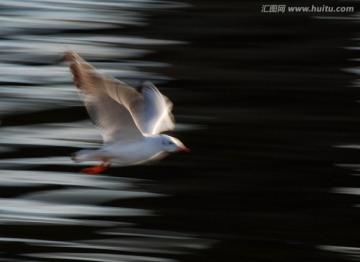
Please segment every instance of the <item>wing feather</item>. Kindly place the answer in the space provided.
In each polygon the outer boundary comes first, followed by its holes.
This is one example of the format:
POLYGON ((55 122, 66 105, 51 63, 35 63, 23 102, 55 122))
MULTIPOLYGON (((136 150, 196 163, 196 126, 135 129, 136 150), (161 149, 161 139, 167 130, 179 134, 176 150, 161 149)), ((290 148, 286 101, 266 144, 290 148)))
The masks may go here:
POLYGON ((120 81, 112 77, 105 75, 88 63, 72 50, 65 54, 64 59, 70 62, 70 69, 73 75, 74 81, 83 97, 84 103, 93 121, 102 131, 103 137, 105 142, 110 142, 114 140, 127 139, 132 138, 137 139, 143 136, 142 133, 151 134, 157 134, 174 128, 174 119, 171 112, 172 108, 172 102, 165 96, 150 82, 144 82, 140 93, 135 89, 120 81))
POLYGON ((113 78, 105 75, 101 73, 92 66, 83 60, 79 55, 74 52, 66 52, 64 59, 70 62, 70 69, 72 73, 74 81, 91 119, 100 130, 102 134, 104 142, 107 143, 120 140, 139 139, 143 137, 132 116, 130 108, 134 107, 137 104, 141 103, 142 97, 136 90, 113 78))
POLYGON ((161 94, 159 90, 150 82, 146 81, 142 86, 141 93, 144 98, 144 109, 142 115, 138 117, 140 118, 141 128, 144 133, 157 134, 174 128, 174 118, 171 112, 173 105, 171 101, 165 96, 161 94))

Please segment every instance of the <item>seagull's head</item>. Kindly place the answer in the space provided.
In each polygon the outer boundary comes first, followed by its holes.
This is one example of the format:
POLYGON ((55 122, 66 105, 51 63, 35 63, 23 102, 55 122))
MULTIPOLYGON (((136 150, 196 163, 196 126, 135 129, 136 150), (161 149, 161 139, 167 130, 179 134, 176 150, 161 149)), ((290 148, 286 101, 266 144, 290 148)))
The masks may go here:
POLYGON ((189 152, 190 150, 179 140, 173 137, 166 135, 161 135, 161 145, 164 151, 169 152, 178 152, 180 151, 185 152, 189 152))

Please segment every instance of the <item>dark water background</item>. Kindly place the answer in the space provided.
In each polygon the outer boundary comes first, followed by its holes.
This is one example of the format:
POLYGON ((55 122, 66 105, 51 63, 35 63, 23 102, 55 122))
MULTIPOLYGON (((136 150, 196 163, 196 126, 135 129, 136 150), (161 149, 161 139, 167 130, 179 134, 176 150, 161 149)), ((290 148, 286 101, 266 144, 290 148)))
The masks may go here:
MULTIPOLYGON (((0 261, 247 261, 346 261, 359 259, 359 126, 358 44, 359 28, 358 14, 260 13, 263 4, 283 4, 278 2, 232 1, 109 1, 49 1, 43 0, 19 1, 1 0, 0 5, 0 116, 2 123, 0 130, 0 261), (94 64, 108 73, 136 86, 145 80, 151 80, 173 101, 177 127, 172 133, 193 150, 190 154, 177 154, 153 165, 110 169, 105 175, 87 176, 78 173, 82 166, 71 162, 68 155, 82 148, 98 146, 101 141, 78 98, 66 65, 59 60, 66 46, 73 48, 94 64)), ((354 6, 358 11, 359 3, 354 1, 332 1, 318 2, 302 1, 300 5, 354 6)))

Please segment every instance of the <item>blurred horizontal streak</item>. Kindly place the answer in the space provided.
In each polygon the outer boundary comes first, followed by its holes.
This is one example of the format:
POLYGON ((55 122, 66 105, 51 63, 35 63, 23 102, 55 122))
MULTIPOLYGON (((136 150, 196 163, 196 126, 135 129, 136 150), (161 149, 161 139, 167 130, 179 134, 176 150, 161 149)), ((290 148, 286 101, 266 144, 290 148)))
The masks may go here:
POLYGON ((50 185, 75 186, 80 187, 114 189, 120 190, 121 189, 129 189, 134 187, 131 183, 140 181, 136 179, 100 176, 88 176, 81 174, 72 174, 68 172, 61 172, 39 171, 17 170, 6 170, 2 169, 0 172, 0 187, 9 186, 19 186, 23 187, 27 186, 50 185))
POLYGON ((111 221, 103 220, 94 220, 78 219, 80 218, 74 219, 66 218, 48 217, 50 216, 44 217, 40 217, 36 215, 13 214, 7 215, 9 214, 0 214, 0 225, 19 225, 26 226, 24 225, 35 226, 43 226, 52 225, 57 226, 55 225, 68 226, 80 226, 103 227, 126 226, 130 226, 133 224, 128 223, 111 221))
POLYGON ((184 242, 178 241, 170 241, 166 239, 157 239, 149 238, 145 239, 141 238, 116 238, 114 239, 100 239, 84 241, 81 241, 81 243, 85 244, 93 249, 104 250, 114 250, 126 252, 145 253, 168 254, 187 254, 191 252, 185 251, 184 242))
POLYGON ((153 211, 132 208, 112 207, 99 206, 68 204, 60 204, 54 205, 53 203, 44 201, 36 201, 24 199, 6 199, 2 198, 0 201, 0 212, 3 214, 19 214, 30 215, 58 217, 72 217, 95 216, 101 216, 103 217, 108 216, 112 217, 141 216, 148 216, 153 215, 153 211))
POLYGON ((0 162, 0 167, 3 168, 15 167, 17 168, 33 166, 54 165, 75 166, 87 166, 95 164, 99 164, 97 162, 75 163, 71 161, 70 156, 68 157, 53 157, 31 158, 23 158, 5 159, 1 159, 0 162))
POLYGON ((27 18, 5 17, 0 17, 0 22, 8 31, 12 29, 18 33, 22 31, 26 32, 27 30, 32 29, 37 31, 52 30, 50 31, 59 30, 70 29, 74 30, 99 29, 109 29, 113 28, 114 30, 117 26, 115 24, 103 23, 93 23, 89 21, 74 21, 58 20, 60 21, 52 20, 50 17, 47 19, 31 17, 27 18))
MULTIPOLYGON (((55 3, 63 5, 71 5, 83 7, 88 8, 105 9, 112 8, 110 9, 117 8, 122 8, 127 9, 125 8, 138 9, 163 9, 180 8, 189 7, 189 5, 181 2, 170 1, 152 0, 143 0, 131 1, 127 0, 121 1, 113 1, 105 0, 100 3, 95 0, 78 0, 74 1, 70 0, 57 0, 55 3)), ((48 3, 52 4, 54 1, 44 0, 34 0, 35 2, 48 3)))
MULTIPOLYGON (((12 259, 6 258, 4 259, 0 258, 0 262, 39 262, 38 260, 34 261, 36 260, 31 260, 25 259, 27 260, 23 259, 12 259)), ((2 254, 1 251, 0 254, 2 254)))
POLYGON ((115 30, 121 27, 130 25, 143 26, 147 23, 140 13, 134 12, 138 9, 146 9, 173 8, 186 7, 187 5, 181 3, 154 1, 122 1, 118 2, 108 1, 101 1, 101 3, 90 1, 36 1, 32 0, 26 1, 5 1, 0 2, 3 8, 0 11, 0 20, 3 29, 0 31, 0 35, 13 35, 26 34, 30 30, 41 33, 48 32, 54 33, 66 30, 90 30, 111 29, 115 30), (135 10, 130 12, 126 10, 135 10))
POLYGON ((36 239, 32 239, 26 238, 22 239, 7 237, 0 237, 0 241, 3 242, 16 242, 23 241, 30 244, 39 243, 66 243, 68 242, 60 241, 54 241, 46 240, 36 239))
MULTIPOLYGON (((83 147, 91 147, 98 146, 102 141, 99 131, 91 124, 90 120, 86 121, 67 123, 43 124, 35 125, 6 127, 0 128, 0 143, 4 145, 34 145, 59 146, 76 147, 74 148, 83 147)), ((64 158, 60 158, 60 161, 63 162, 64 158)), ((45 163, 46 159, 44 159, 45 163)))
POLYGON ((144 256, 126 255, 119 255, 103 253, 77 253, 63 252, 61 253, 33 253, 23 254, 26 256, 38 258, 60 259, 64 260, 77 261, 90 261, 113 262, 120 262, 118 261, 125 262, 174 262, 178 260, 170 259, 144 256))
MULTIPOLYGON (((18 106, 27 99, 31 98, 33 100, 28 102, 32 102, 35 100, 40 100, 38 101, 44 100, 44 105, 47 101, 53 103, 60 100, 63 104, 61 105, 81 105, 81 101, 79 101, 78 93, 75 88, 70 88, 66 86, 52 86, 51 88, 38 86, 34 87, 13 86, 11 87, 3 87, 0 89, 0 93, 2 97, 2 100, 8 101, 12 101, 16 102, 18 106)), ((38 105, 34 105, 35 109, 38 105)))
POLYGON ((165 195, 146 192, 127 190, 122 189, 122 190, 96 189, 83 189, 78 188, 74 189, 69 189, 53 190, 37 192, 21 196, 23 200, 24 199, 38 201, 44 201, 54 203, 66 203, 88 205, 96 205, 111 201, 118 200, 138 198, 161 197, 165 195))
POLYGON ((54 242, 52 241, 48 243, 35 243, 31 245, 51 246, 64 247, 70 247, 73 249, 88 249, 93 251, 98 250, 104 250, 122 252, 129 252, 139 254, 139 253, 172 254, 188 254, 192 250, 195 245, 199 247, 198 249, 208 248, 207 241, 199 239, 195 240, 189 239, 178 240, 156 239, 149 238, 145 239, 141 238, 122 238, 120 239, 101 239, 93 240, 66 242, 54 242))
POLYGON ((73 242, 69 241, 60 241, 46 240, 31 238, 18 238, 4 237, 0 237, 0 242, 7 242, 11 243, 12 242, 14 243, 19 242, 23 242, 29 245, 34 245, 34 246, 38 245, 53 246, 70 246, 74 244, 73 242))
POLYGON ((360 149, 360 145, 352 144, 354 145, 339 145, 335 147, 341 148, 356 149, 360 149))
POLYGON ((360 164, 336 164, 336 166, 345 168, 357 171, 360 171, 360 164))
POLYGON ((23 35, 18 35, 12 36, 12 39, 20 42, 27 41, 40 41, 48 43, 67 44, 82 44, 89 45, 90 43, 105 44, 112 44, 117 46, 120 45, 141 46, 145 45, 147 46, 170 45, 174 45, 187 44, 187 42, 183 41, 168 40, 162 39, 153 39, 137 36, 129 36, 99 35, 97 36, 89 34, 89 35, 84 34, 80 35, 64 34, 57 34, 53 36, 40 35, 35 37, 32 35, 23 35))
MULTIPOLYGON (((59 84, 64 82, 71 83, 70 80, 68 71, 66 67, 61 68, 58 71, 56 68, 38 67, 33 67, 29 66, 17 68, 15 72, 12 67, 1 67, 0 65, 0 69, 4 71, 0 75, 0 81, 5 82, 18 83, 25 84, 37 84, 41 85, 52 84, 59 84), (47 77, 48 78, 43 79, 44 75, 50 72, 47 77)), ((144 81, 149 79, 162 81, 171 79, 166 77, 160 76, 155 74, 147 73, 142 74, 131 71, 112 69, 113 70, 109 69, 100 71, 121 79, 135 78, 139 81, 144 81)), ((44 94, 48 96, 52 95, 53 93, 49 87, 43 89, 44 94)), ((67 91, 74 92, 72 91, 76 89, 70 84, 67 91)), ((30 95, 35 99, 42 99, 41 96, 38 98, 36 96, 36 87, 34 95, 30 95)), ((28 87, 29 92, 34 88, 28 87)), ((54 96, 49 99, 53 99, 56 97, 54 96)), ((65 100, 65 97, 61 99, 65 100)))
POLYGON ((348 187, 335 187, 337 188, 334 188, 331 190, 335 193, 344 194, 356 195, 360 195, 360 188, 348 187))
POLYGON ((324 245, 320 245, 316 248, 318 248, 322 250, 340 253, 341 254, 345 256, 350 260, 357 261, 360 259, 360 248, 358 247, 340 246, 324 245))
MULTIPOLYGON (((27 114, 35 112, 39 112, 53 109, 60 106, 75 106, 80 105, 81 102, 78 99, 78 95, 72 92, 67 92, 67 90, 56 90, 56 88, 50 92, 44 92, 36 99, 35 94, 24 92, 24 94, 20 94, 15 92, 22 92, 21 87, 20 90, 14 90, 11 94, 2 92, 0 91, 0 95, 4 97, 0 104, 0 121, 7 117, 11 115, 18 115, 27 114)), ((45 91, 45 88, 39 87, 34 89, 36 94, 37 91, 41 92, 41 90, 45 91)))
MULTIPOLYGON (((9 146, 5 146, 1 145, 0 148, 0 153, 4 153, 13 152, 15 151, 15 149, 9 146)), ((0 127, 1 125, 1 120, 0 122, 0 127)))
MULTIPOLYGON (((167 248, 176 247, 196 249, 203 249, 208 248, 217 241, 211 240, 198 238, 188 234, 170 231, 158 230, 143 229, 133 228, 113 228, 101 231, 100 233, 107 235, 122 237, 117 239, 116 244, 121 244, 125 245, 131 243, 129 240, 136 239, 141 239, 144 246, 148 246, 167 248), (152 243, 147 244, 148 240, 152 243), (125 242, 123 241, 125 238, 125 242)), ((96 242, 99 240, 92 240, 89 242, 96 242)), ((112 239, 110 240, 115 244, 112 239)))
MULTIPOLYGON (((43 59, 46 58, 52 57, 53 62, 60 61, 62 54, 69 48, 76 50, 86 58, 90 56, 103 59, 110 58, 131 58, 140 57, 144 55, 152 53, 152 51, 148 50, 131 48, 117 47, 106 45, 106 43, 99 43, 95 44, 89 43, 71 43, 70 41, 65 43, 50 43, 42 42, 40 38, 36 41, 25 41, 8 40, 0 41, 0 55, 1 61, 10 61, 21 62, 23 57, 28 58, 33 56, 33 63, 40 62, 50 62, 43 59)), ((68 68, 65 63, 59 68, 54 67, 56 66, 51 66, 50 69, 60 69, 60 71, 64 71, 68 68)), ((47 72, 43 70, 49 67, 42 67, 33 70, 42 70, 44 76, 47 72)), ((28 69, 32 67, 24 67, 28 69)))
POLYGON ((108 229, 102 230, 98 232, 99 234, 115 236, 138 237, 136 236, 142 237, 163 238, 175 239, 179 240, 192 239, 198 239, 193 235, 188 233, 184 233, 172 231, 167 231, 150 229, 130 228, 110 228, 112 229, 108 229))
MULTIPOLYGON (((29 84, 34 83, 45 85, 44 84, 64 83, 64 77, 67 78, 69 83, 71 79, 67 74, 67 69, 64 65, 64 67, 50 66, 24 66, 9 64, 0 64, 0 82, 25 83, 29 84)), ((31 86, 28 90, 32 90, 31 86)), ((1 53, 0 56, 1 59, 1 53)), ((43 91, 46 92, 46 90, 43 91)))

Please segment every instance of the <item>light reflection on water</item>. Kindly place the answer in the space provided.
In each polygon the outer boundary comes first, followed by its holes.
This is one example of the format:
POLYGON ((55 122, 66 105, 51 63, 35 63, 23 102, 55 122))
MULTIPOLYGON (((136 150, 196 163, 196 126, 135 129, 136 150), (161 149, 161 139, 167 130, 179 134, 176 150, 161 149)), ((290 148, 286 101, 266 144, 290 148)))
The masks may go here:
POLYGON ((354 261, 358 261, 360 258, 360 248, 358 247, 354 247, 338 246, 323 245, 317 247, 321 250, 323 250, 338 253, 343 255, 350 260, 354 261))
MULTIPOLYGON (((30 187, 42 185, 54 185, 73 186, 91 188, 97 188, 118 190, 122 190, 126 189, 133 188, 133 183, 139 181, 135 179, 117 178, 113 177, 96 175, 92 176, 84 176, 80 174, 76 174, 67 172, 41 171, 17 170, 10 170, 0 169, 0 184, 3 186, 15 186, 30 187)), ((40 161, 37 163, 40 165, 40 161)))
MULTIPOLYGON (((0 227, 7 230, 7 226, 21 226, 23 232, 17 237, 0 237, 0 244, 11 244, 14 250, 0 250, 3 255, 7 257, 6 261, 14 260, 8 252, 22 257, 13 261, 47 261, 53 259, 72 261, 176 261, 162 257, 171 254, 187 254, 210 246, 211 242, 191 235, 153 229, 137 229, 138 224, 129 222, 129 218, 143 217, 154 220, 157 215, 155 210, 110 204, 118 201, 167 197, 139 189, 137 184, 149 182, 145 180, 119 178, 106 176, 89 176, 63 171, 38 171, 33 169, 45 165, 68 166, 73 164, 68 156, 35 157, 28 156, 21 158, 5 158, 0 160, 0 189, 12 189, 12 197, 0 198, 0 227), (62 227, 84 228, 88 227, 97 229, 87 229, 88 234, 93 235, 85 240, 79 235, 77 240, 59 242, 56 238, 57 234, 69 234, 73 229, 62 231, 62 227), (42 233, 38 236, 28 231, 32 226, 40 227, 42 231, 52 228, 58 233, 48 239, 41 239, 42 233), (20 247, 24 243, 29 247, 26 251, 20 247), (54 251, 49 252, 49 247, 53 247, 54 251), (37 247, 32 253, 31 247, 37 247)), ((45 112, 50 109, 82 106, 72 82, 68 69, 60 60, 62 53, 70 46, 107 73, 126 81, 130 84, 138 84, 145 80, 149 80, 159 83, 170 79, 166 76, 144 71, 144 69, 170 66, 170 64, 138 60, 145 55, 152 53, 151 46, 181 44, 180 42, 164 39, 150 39, 139 36, 116 36, 116 30, 126 26, 145 26, 147 22, 141 10, 156 10, 188 7, 188 5, 177 2, 143 0, 145 1, 47 1, 43 0, 11 1, 3 0, 1 4, 0 15, 0 35, 5 38, 0 41, 0 98, 0 117, 4 117, 32 112, 45 112), (114 30, 114 35, 92 34, 98 29, 114 30), (125 60, 137 57, 137 61, 125 60)), ((6 126, 0 130, 0 153, 20 152, 24 147, 65 147, 82 148, 98 146, 101 141, 100 136, 89 121, 59 123, 55 120, 49 124, 6 126)), ((198 128, 185 125, 179 125, 179 129, 198 128)), ((73 239, 77 235, 74 230, 73 239)))
POLYGON ((5 127, 0 130, 1 134, 0 143, 4 145, 44 145, 58 146, 77 147, 88 147, 100 145, 101 141, 101 137, 99 133, 89 121, 79 121, 81 122, 45 124, 9 127, 5 127))
POLYGON ((51 253, 47 254, 46 252, 42 254, 25 254, 26 256, 38 258, 46 258, 55 259, 68 260, 93 261, 116 262, 120 261, 129 262, 139 262, 146 261, 153 262, 151 261, 158 262, 172 262, 177 261, 172 259, 154 258, 141 256, 125 255, 111 255, 107 253, 51 253))

